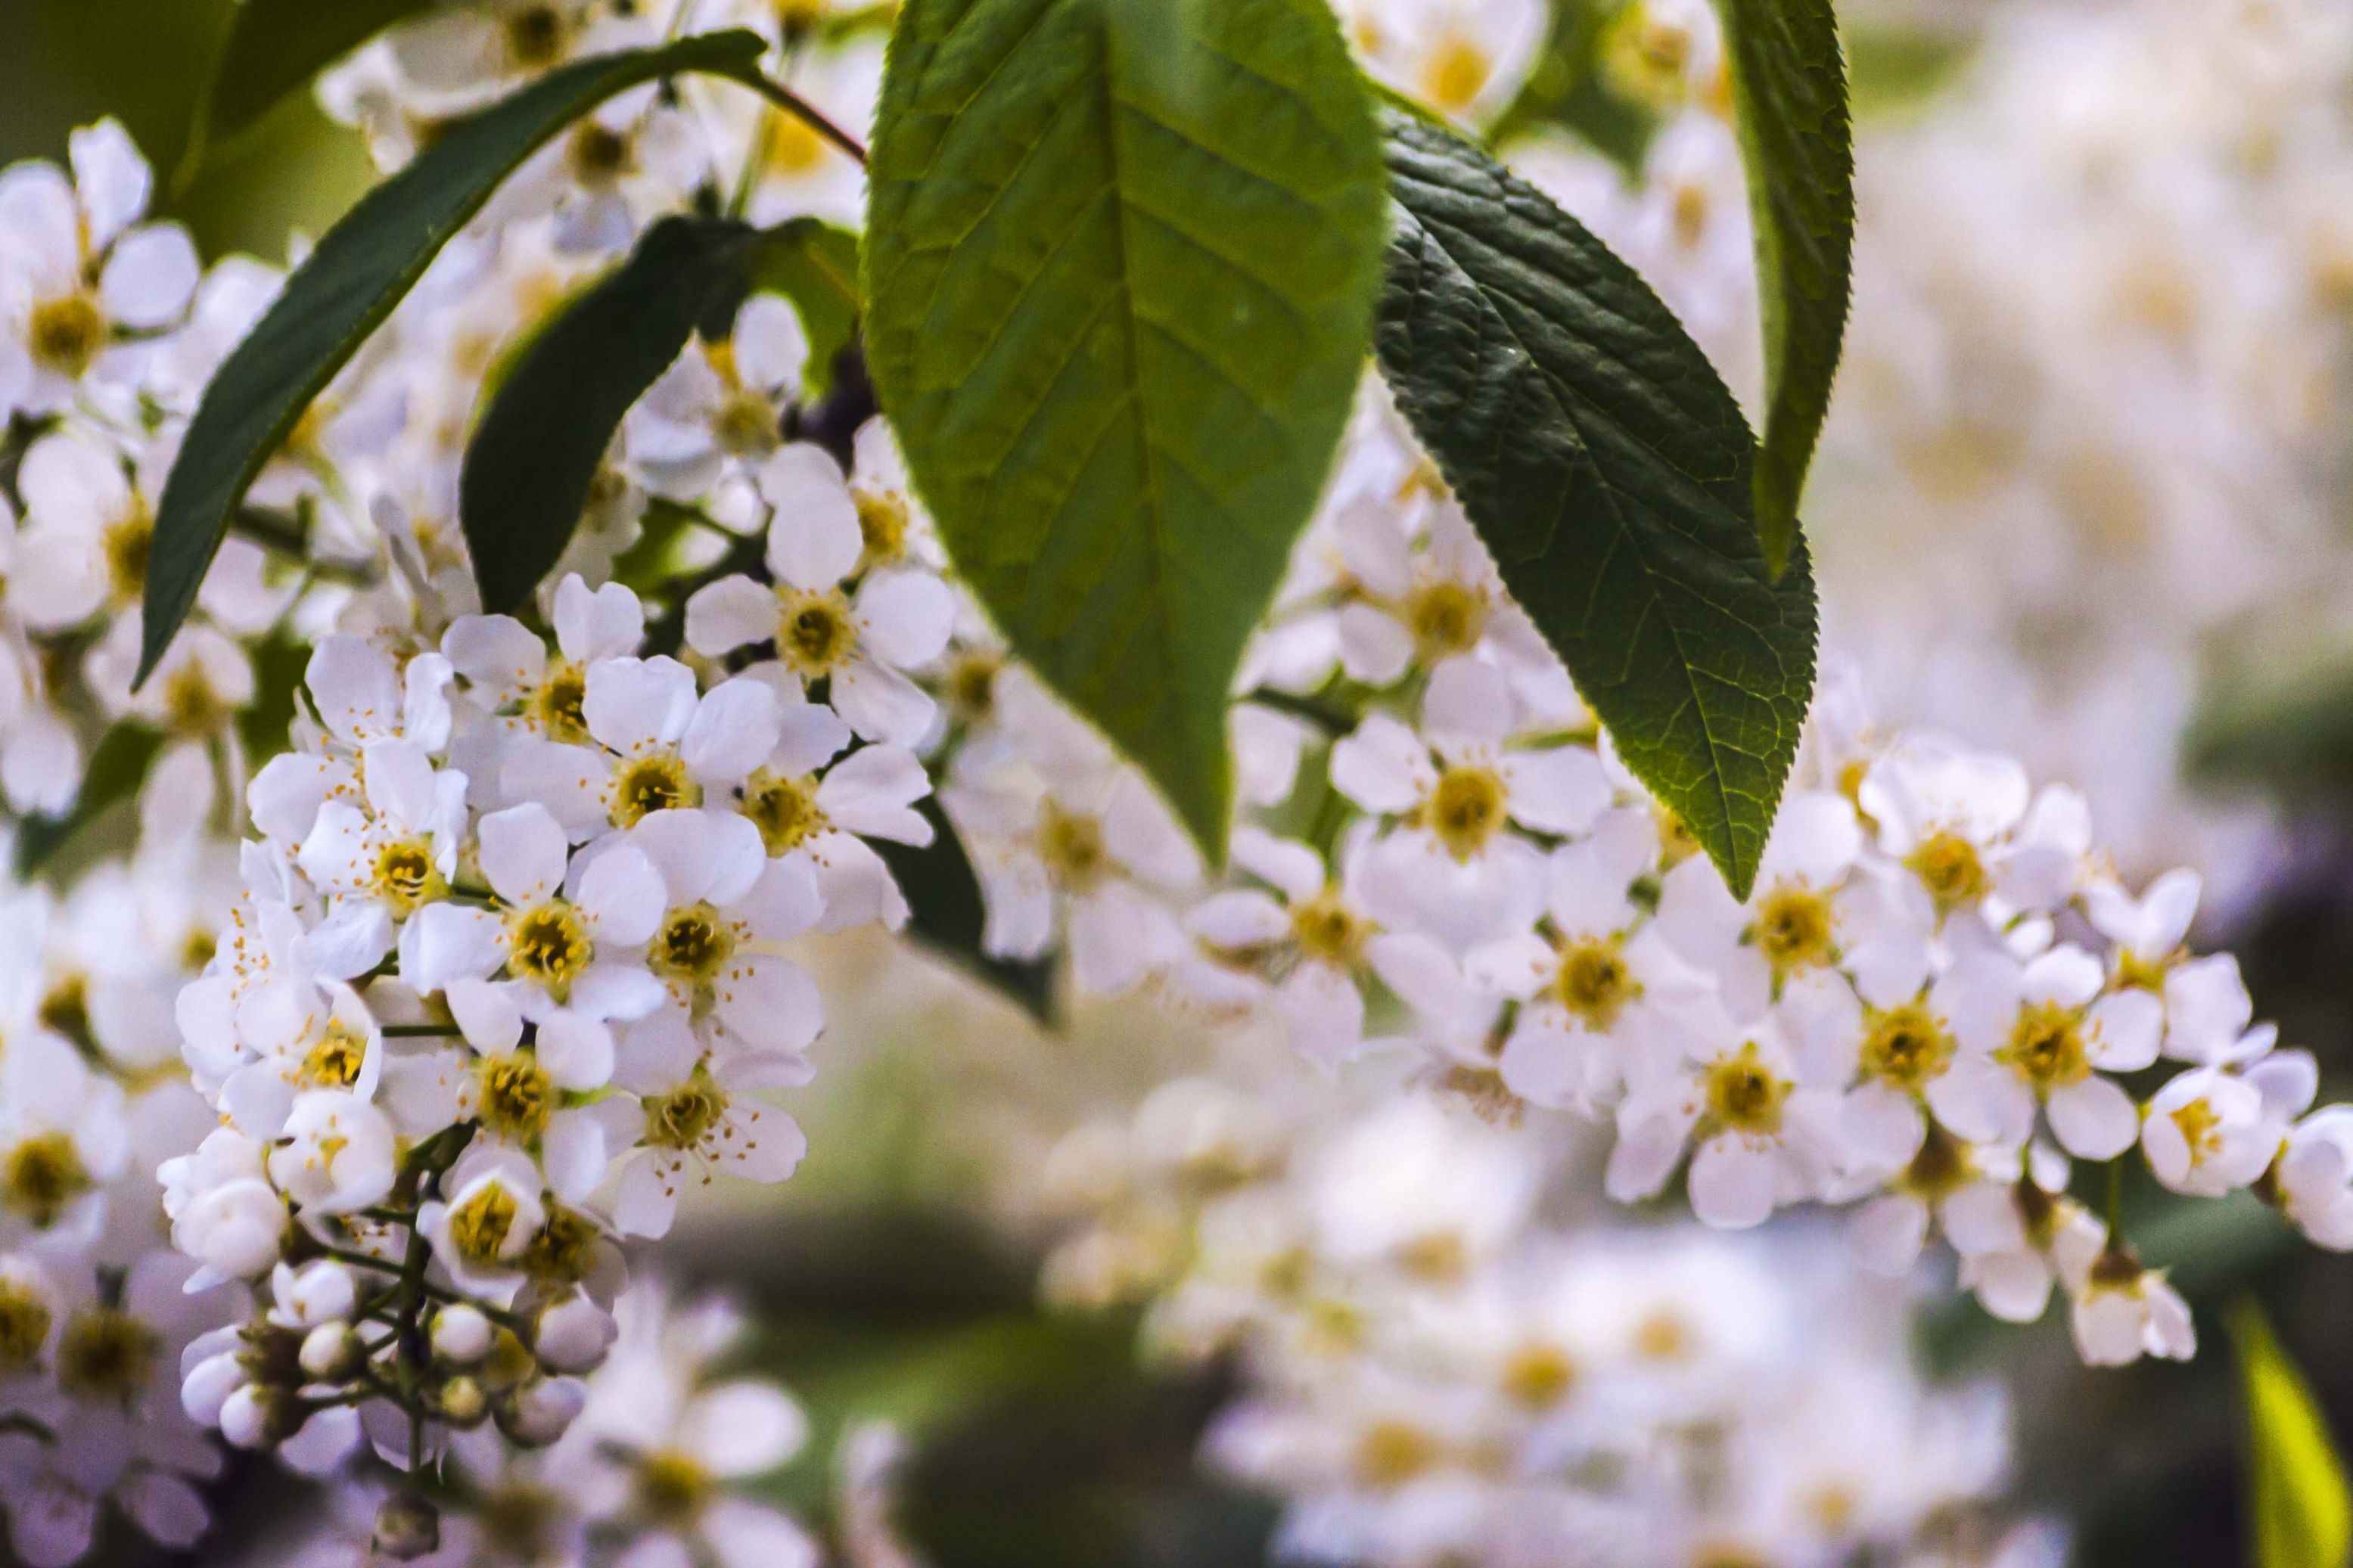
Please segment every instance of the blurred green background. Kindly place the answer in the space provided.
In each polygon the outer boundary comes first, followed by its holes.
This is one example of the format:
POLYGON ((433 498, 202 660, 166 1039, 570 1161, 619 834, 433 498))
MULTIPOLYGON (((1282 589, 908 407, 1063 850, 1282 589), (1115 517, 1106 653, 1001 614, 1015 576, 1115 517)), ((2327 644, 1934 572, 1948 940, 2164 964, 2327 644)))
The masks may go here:
POLYGON ((320 232, 342 212, 370 177, 357 136, 332 124, 306 98, 288 101, 240 145, 225 150, 183 191, 173 187, 211 56, 230 0, 0 0, 0 163, 32 156, 63 159, 69 129, 110 114, 121 120, 156 168, 160 210, 187 222, 207 258, 244 250, 272 261, 282 260, 290 231, 320 232))

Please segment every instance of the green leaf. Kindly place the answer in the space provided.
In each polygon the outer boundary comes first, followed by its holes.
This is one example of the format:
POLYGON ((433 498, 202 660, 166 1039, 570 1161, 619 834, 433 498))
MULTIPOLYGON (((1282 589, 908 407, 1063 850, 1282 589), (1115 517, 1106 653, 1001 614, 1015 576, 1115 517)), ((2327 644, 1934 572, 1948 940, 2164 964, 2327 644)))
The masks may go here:
POLYGON ((2228 1326, 2241 1362, 2248 1427, 2253 1563, 2259 1568, 2342 1568, 2353 1548, 2353 1506, 2343 1466, 2320 1412, 2299 1371, 2282 1351, 2259 1308, 2250 1300, 2232 1311, 2228 1326))
POLYGON ((1801 539, 1778 584, 1767 573, 1751 513, 1752 440, 1736 403, 1668 309, 1622 261, 1540 193, 1454 135, 1408 116, 1388 117, 1391 185, 1401 210, 1377 331, 1380 361, 1399 404, 1494 556, 1505 584, 1562 658, 1630 769, 1689 828, 1739 896, 1750 889, 1811 693, 1816 629, 1813 587, 1801 539))
POLYGON ((1718 0, 1751 201, 1764 343, 1767 415, 1754 480, 1758 530, 1775 574, 1781 572, 1798 535, 1797 510, 1839 363, 1851 291, 1855 214, 1852 146, 1845 73, 1831 0, 1718 0))
POLYGON ((961 840, 934 797, 926 797, 915 806, 934 826, 933 844, 921 847, 882 840, 870 841, 894 876, 912 910, 908 929, 920 942, 1001 992, 1050 1028, 1060 1021, 1053 994, 1053 968, 1045 962, 999 959, 984 953, 981 944, 986 912, 981 888, 961 840))
POLYGON ((754 33, 734 31, 691 37, 660 47, 596 56, 561 68, 512 96, 449 127, 409 165, 366 195, 323 238, 212 380, 189 428, 159 505, 146 591, 140 680, 151 673, 192 605, 231 514, 261 467, 280 448, 303 412, 512 169, 565 127, 611 96, 645 82, 689 70, 753 79, 765 44, 754 33))
POLYGON ((1213 859, 1222 859, 1233 791, 1226 710, 1242 647, 1265 611, 1321 488, 1361 374, 1386 225, 1377 132, 1361 80, 1323 0, 908 0, 888 56, 873 153, 867 243, 868 351, 874 382, 955 563, 1019 655, 1145 770, 1213 859))
POLYGON ((511 366, 470 439, 460 473, 459 516, 485 609, 503 613, 524 602, 559 560, 576 529, 602 462, 625 414, 651 383, 678 358, 723 275, 736 264, 746 232, 738 224, 672 216, 649 227, 627 260, 573 298, 534 333, 511 366))
POLYGON ((804 378, 809 399, 821 399, 830 392, 840 355, 856 336, 859 320, 859 237, 855 233, 813 217, 798 217, 762 233, 749 272, 749 291, 779 294, 796 308, 809 344, 809 358, 804 378))
POLYGON ((175 184, 185 186, 212 147, 232 142, 253 128, 280 101, 311 80, 321 71, 394 24, 428 9, 433 0, 241 0, 234 6, 211 66, 175 184))

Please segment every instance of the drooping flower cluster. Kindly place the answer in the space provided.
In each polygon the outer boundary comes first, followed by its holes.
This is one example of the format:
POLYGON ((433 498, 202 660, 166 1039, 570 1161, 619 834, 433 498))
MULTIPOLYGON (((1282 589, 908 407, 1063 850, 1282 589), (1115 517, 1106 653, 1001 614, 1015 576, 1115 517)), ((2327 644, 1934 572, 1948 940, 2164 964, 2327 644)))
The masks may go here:
POLYGON ((2100 858, 2080 795, 2031 785, 2018 764, 1931 736, 1875 734, 1849 681, 1830 679, 1750 898, 1737 901, 1686 835, 1634 784, 1496 577, 1460 512, 1374 407, 1258 658, 1261 703, 1239 721, 1244 795, 1262 808, 1235 831, 1233 879, 1212 889, 1144 785, 1022 679, 1004 679, 994 727, 954 758, 945 802, 982 858, 997 952, 1039 952, 1060 920, 1081 986, 1115 992, 1149 978, 1211 1013, 1276 1012, 1301 1050, 1330 1069, 1384 1046, 1412 1051, 1436 1083, 1510 1114, 1542 1106, 1614 1124, 1607 1190, 1630 1203, 1679 1183, 1703 1222, 1737 1229, 1797 1203, 1852 1204, 1865 1257, 1899 1271, 1939 1232, 1959 1258, 1962 1280, 1999 1317, 2033 1320, 2061 1287, 2087 1360, 2190 1354, 2194 1336, 2182 1301, 2103 1218, 2067 1195, 2073 1167, 2137 1159, 2174 1192, 2208 1198, 2253 1185, 2326 1246, 2348 1245, 2345 1112, 2309 1110, 2318 1085, 2313 1060, 2257 1025, 2234 960, 2186 949, 2199 881, 2181 871, 2135 892, 2100 858))
POLYGON ((747 1322, 723 1300, 673 1300, 655 1280, 633 1282, 614 1303, 618 1335, 602 1365, 585 1378, 585 1405, 564 1436, 546 1447, 520 1450, 484 1429, 456 1434, 438 1484, 447 1510, 419 1508, 421 1498, 361 1477, 338 1482, 332 1502, 340 1524, 302 1545, 287 1568, 355 1568, 397 1554, 434 1568, 490 1568, 491 1564, 708 1562, 724 1568, 816 1568, 817 1545, 792 1517, 741 1493, 741 1483, 772 1473, 797 1457, 809 1436, 807 1418, 787 1394, 765 1381, 722 1375, 721 1365, 742 1350, 747 1322), (404 1541, 386 1534, 406 1528, 418 1533, 404 1541))
POLYGON ((99 731, 116 722, 207 749, 232 783, 243 775, 235 720, 256 695, 250 645, 278 623, 300 584, 298 571, 271 567, 263 547, 243 535, 224 542, 186 629, 148 684, 132 692, 154 506, 206 379, 275 287, 264 269, 236 260, 203 273, 191 238, 178 225, 147 219, 153 176, 119 122, 108 119, 73 133, 68 167, 30 160, 0 170, 0 797, 14 815, 59 816, 73 805, 99 731))
POLYGON ((1927 1387, 1909 1363, 1905 1292, 1863 1283, 1820 1234, 1730 1238, 1696 1228, 1576 1225, 1575 1159, 1548 1133, 1498 1127, 1423 1096, 1385 1093, 1345 1113, 1327 1097, 1316 1114, 1229 1081, 1182 1079, 1153 1093, 1130 1122, 1094 1123, 1066 1139, 1048 1168, 1055 1196, 1085 1221, 1049 1262, 1048 1289, 1066 1301, 1149 1300, 1146 1338, 1166 1354, 1239 1354, 1246 1384, 1205 1439, 1211 1462, 1284 1500, 1277 1548, 1289 1560, 1381 1565, 1747 1563, 2055 1563, 2062 1553, 2044 1531, 2007 1529, 1994 1509, 2008 1467, 2007 1414, 1997 1389, 1927 1387))
POLYGON ((147 801, 148 826, 136 857, 98 868, 64 898, 10 882, 0 902, 0 1503, 16 1558, 39 1568, 79 1559, 110 1512, 166 1547, 187 1548, 205 1531, 209 1512, 200 1488, 220 1470, 220 1455, 180 1409, 177 1370, 186 1347, 243 1310, 244 1292, 229 1285, 208 1290, 168 1243, 153 1173, 158 1163, 199 1138, 210 1117, 174 1059, 171 997, 204 961, 235 879, 217 849, 182 832, 184 810, 202 821, 209 773, 193 752, 161 769, 147 801))
MULTIPOLYGON (((2181 738, 2204 704, 2245 668, 2315 662, 2341 653, 2348 558, 2329 523, 2344 502, 2336 442, 2348 408, 2346 154, 2353 146, 2353 26, 2330 0, 2193 0, 2116 5, 1885 7, 1957 58, 1937 97, 1857 127, 1859 221, 1853 308, 1831 424, 1808 500, 1826 622, 1844 652, 1869 664, 1882 710, 1993 746, 2091 795, 2123 867, 2142 876, 2187 860, 2231 899, 2268 868, 2269 824, 2184 787, 2181 738)), ((1749 216, 1713 7, 1685 0, 1641 0, 1625 9, 1603 63, 1612 86, 1661 116, 1637 179, 1563 134, 1514 141, 1504 154, 1652 281, 1754 412, 1762 376, 1749 216)))
POLYGON ((642 653, 643 611, 628 590, 570 578, 554 594, 554 647, 510 617, 460 616, 434 648, 396 657, 344 633, 323 638, 311 657, 296 745, 255 777, 243 894, 210 966, 177 1003, 187 1065, 222 1124, 163 1172, 175 1240, 209 1278, 248 1282, 260 1308, 190 1363, 187 1407, 239 1446, 278 1445, 301 1465, 335 1460, 366 1431, 387 1458, 413 1468, 485 1421, 526 1448, 561 1437, 584 1406, 581 1379, 614 1342, 620 1237, 664 1234, 682 1189, 723 1173, 771 1183, 790 1174, 805 1146, 796 1124, 762 1092, 806 1083, 823 1011, 814 984, 784 946, 804 931, 892 917, 904 906, 880 859, 854 834, 926 841, 923 771, 902 748, 852 744, 852 726, 773 659, 729 674, 642 653))

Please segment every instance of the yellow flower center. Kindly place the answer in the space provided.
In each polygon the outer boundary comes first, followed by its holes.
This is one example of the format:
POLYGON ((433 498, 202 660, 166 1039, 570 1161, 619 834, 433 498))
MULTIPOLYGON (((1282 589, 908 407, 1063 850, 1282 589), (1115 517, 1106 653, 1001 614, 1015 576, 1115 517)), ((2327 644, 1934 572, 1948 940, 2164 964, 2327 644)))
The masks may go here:
POLYGON ((1704 1080, 1707 1125, 1715 1129, 1757 1135, 1770 1135, 1779 1131, 1783 1104, 1794 1085, 1772 1072, 1761 1059, 1757 1046, 1750 1041, 1736 1053, 1719 1058, 1706 1068, 1704 1080))
POLYGON ((1929 1122, 1921 1146, 1897 1183, 1901 1190, 1926 1203, 1935 1204, 1965 1187, 1977 1174, 1975 1162, 1967 1148, 1933 1121, 1929 1122))
POLYGON ((896 495, 859 492, 854 497, 868 566, 888 564, 901 561, 906 552, 910 522, 909 510, 904 500, 896 495))
POLYGON ((42 999, 37 1011, 38 1021, 62 1037, 85 1046, 93 1042, 88 1003, 88 977, 77 973, 62 976, 42 999))
POLYGON ((699 1065, 688 1081, 663 1094, 647 1096, 643 1101, 645 1116, 644 1142, 651 1146, 682 1152, 698 1148, 720 1123, 729 1105, 729 1096, 699 1065))
POLYGON ((0 1374, 13 1375, 30 1370, 38 1357, 53 1321, 50 1307, 38 1296, 19 1282, 0 1280, 0 1374))
POLYGON ((1371 933, 1371 926, 1350 910, 1336 888, 1328 888, 1314 898, 1292 909, 1293 937, 1303 957, 1337 966, 1349 966, 1356 961, 1371 933))
POLYGON ((132 512, 108 524, 101 532, 101 549, 107 570, 110 601, 119 609, 139 602, 146 581, 153 531, 153 519, 143 505, 134 502, 132 512))
POLYGON ((1359 1483, 1375 1491, 1391 1491, 1398 1489, 1435 1468, 1442 1458, 1437 1441, 1424 1430, 1398 1418, 1376 1421, 1367 1426, 1356 1442, 1353 1468, 1359 1483))
POLYGON ((784 777, 761 769, 745 781, 743 812, 758 828, 769 857, 781 857, 824 830, 828 824, 818 801, 814 780, 784 777))
POLYGON ((165 678, 161 696, 164 726, 174 735, 191 738, 209 735, 227 719, 231 710, 228 704, 216 691, 200 664, 192 659, 180 665, 165 678))
POLYGON ((1861 1063, 1863 1075, 1916 1093, 1947 1068, 1957 1047, 1939 1018, 1924 1005, 1913 1003, 1877 1014, 1872 1020, 1861 1047, 1861 1063))
POLYGON ((28 324, 28 345, 34 359, 51 370, 70 376, 79 376, 93 363, 108 334, 107 321, 96 302, 87 295, 77 293, 38 302, 33 309, 28 324))
POLYGON ((534 5, 514 11, 505 18, 504 30, 508 57, 517 70, 539 70, 556 62, 563 49, 568 29, 556 8, 550 5, 534 5))
POLYGON ((2008 1042, 1996 1052, 1996 1058, 2010 1066, 2041 1095, 2087 1079, 2092 1071, 2082 1034, 2080 1017, 2074 1010, 2054 1002, 2031 1004, 2021 1008, 2008 1042))
POLYGON ((734 952, 735 931, 707 902, 673 911, 653 940, 649 951, 649 963, 656 972, 695 987, 707 986, 723 970, 734 952))
POLYGON ((1956 833, 1939 832, 1921 841, 1905 863, 1923 883, 1941 916, 1982 898, 1990 887, 1989 878, 1975 846, 1956 833))
POLYGON ((557 1528, 565 1508, 555 1491, 529 1482, 512 1479, 483 1491, 470 1500, 470 1511, 495 1561, 535 1563, 551 1560, 556 1555, 557 1528))
POLYGON ((1576 1384, 1577 1371, 1574 1362, 1559 1348, 1547 1343, 1533 1343, 1522 1347, 1507 1359, 1502 1371, 1501 1384, 1506 1396, 1521 1406, 1533 1410, 1546 1409, 1557 1403, 1576 1384))
POLYGON ((318 1041, 306 1053, 297 1074, 300 1083, 308 1088, 349 1089, 358 1081, 366 1056, 366 1040, 342 1020, 330 1020, 318 1041))
POLYGON ((655 812, 700 805, 702 792, 689 775, 682 759, 673 752, 661 752, 636 759, 624 765, 613 785, 611 818, 616 826, 629 827, 655 812))
POLYGON ((2221 1119, 2208 1100, 2201 1096, 2186 1102, 2169 1112, 2170 1118, 2184 1140, 2191 1166, 2197 1167, 2221 1152, 2221 1119))
POLYGON ((510 921, 508 969, 517 976, 537 982, 560 1001, 588 963, 594 952, 580 917, 567 905, 553 902, 513 916, 510 921))
POLYGON ((1778 976, 1828 963, 1834 955, 1833 917, 1828 898, 1799 882, 1778 884, 1761 900, 1753 929, 1757 946, 1778 976))
POLYGON ((1458 861, 1468 860, 1486 844, 1505 820, 1506 792, 1502 778, 1492 769, 1475 765, 1451 765, 1442 772, 1429 795, 1413 814, 1419 825, 1427 828, 1458 861))
POLYGON ((590 738, 583 711, 586 680, 584 669, 567 661, 550 666, 528 706, 539 728, 552 740, 569 744, 579 744, 590 738))
POLYGON ((1039 855, 1050 879, 1059 886, 1074 892, 1085 892, 1103 879, 1111 864, 1099 819, 1090 814, 1066 811, 1050 798, 1041 803, 1037 841, 1039 855))
POLYGON ((1693 1335, 1685 1323, 1671 1312, 1662 1310, 1646 1318, 1633 1334, 1632 1349, 1641 1359, 1669 1363, 1687 1358, 1694 1348, 1693 1335))
POLYGON ((498 1264, 521 1209, 518 1199, 502 1183, 490 1182, 451 1212, 448 1217, 448 1235, 459 1257, 473 1267, 486 1268, 498 1264))
POLYGON ((16 1142, 0 1161, 0 1205, 26 1217, 36 1227, 45 1228, 53 1224, 70 1203, 93 1188, 94 1183, 68 1132, 54 1131, 30 1135, 16 1142))
POLYGON ((1440 579, 1417 587, 1407 598, 1404 616, 1419 656, 1430 664, 1475 647, 1485 626, 1489 607, 1484 595, 1460 582, 1440 579))
POLYGON ((570 161, 575 177, 583 185, 593 187, 609 183, 630 170, 635 161, 635 151, 628 137, 592 120, 582 122, 574 132, 569 143, 570 161))
POLYGON ((483 1058, 477 1068, 477 1094, 480 1121, 490 1132, 515 1142, 528 1142, 541 1137, 547 1125, 555 1091, 548 1074, 530 1051, 517 1050, 483 1058))
POLYGON ((954 712, 967 724, 984 721, 993 714, 995 704, 995 682, 1003 667, 1001 657, 990 650, 974 649, 960 654, 950 666, 945 681, 946 698, 954 712))
POLYGON ((713 417, 713 437, 723 450, 739 457, 758 458, 773 452, 783 443, 779 415, 764 395, 749 390, 738 390, 727 397, 713 417))
POLYGON ((595 1263, 595 1251, 600 1234, 594 1222, 577 1211, 552 1205, 545 1222, 533 1237, 522 1258, 523 1267, 532 1277, 544 1284, 574 1285, 587 1278, 595 1263))
POLYGON ((1576 940, 1562 949, 1552 989, 1560 1005, 1588 1029, 1602 1033, 1611 1028, 1626 1005, 1641 994, 1641 987, 1630 970, 1615 938, 1576 940))
POLYGON ((838 590, 810 592, 782 586, 777 591, 779 611, 777 647, 780 658, 806 679, 828 674, 848 661, 858 647, 858 635, 849 602, 838 590))
POLYGON ((798 115, 775 110, 767 117, 766 155, 770 167, 788 175, 803 174, 814 168, 826 157, 827 146, 816 131, 798 115))
POLYGON ((659 1450, 645 1456, 638 1464, 635 1487, 638 1507, 649 1522, 659 1528, 675 1528, 691 1523, 715 1489, 711 1474, 695 1458, 676 1450, 659 1450))
POLYGON ((69 1321, 60 1337, 57 1353, 57 1378, 61 1390, 76 1397, 127 1404, 144 1388, 162 1348, 159 1337, 143 1321, 116 1308, 85 1309, 69 1321))
POLYGON ((391 842, 378 851, 372 879, 377 896, 398 913, 407 915, 447 892, 447 885, 436 867, 430 843, 419 837, 391 842))

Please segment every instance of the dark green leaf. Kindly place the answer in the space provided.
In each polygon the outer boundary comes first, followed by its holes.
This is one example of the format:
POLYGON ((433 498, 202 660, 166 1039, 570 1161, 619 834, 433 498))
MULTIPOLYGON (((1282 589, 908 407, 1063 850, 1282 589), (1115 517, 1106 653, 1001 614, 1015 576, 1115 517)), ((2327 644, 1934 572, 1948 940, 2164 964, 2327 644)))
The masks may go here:
POLYGON ((916 805, 932 824, 935 835, 931 845, 920 847, 880 840, 871 841, 900 885, 911 910, 908 931, 923 943, 1003 993, 1050 1027, 1058 1021, 1051 965, 1042 961, 1014 961, 987 956, 980 946, 986 914, 981 888, 960 839, 934 798, 926 797, 916 805))
POLYGON ((1221 859, 1233 792, 1226 714, 1234 671, 1318 495, 1361 374, 1385 226, 1377 138, 1364 89, 1328 6, 1314 0, 910 0, 894 37, 881 98, 867 236, 868 351, 875 384, 956 564, 1018 652, 1149 774, 1211 858, 1221 859))
POLYGON ((364 196, 290 277, 280 297, 216 374, 195 416, 160 500, 145 599, 141 680, 152 671, 195 599, 230 516, 260 468, 280 447, 306 408, 512 170, 568 124, 603 100, 635 85, 687 70, 749 77, 765 46, 755 34, 736 31, 691 37, 661 47, 593 57, 565 67, 476 115, 452 124, 409 165, 364 196))
POLYGON ((810 348, 805 381, 808 397, 820 400, 830 392, 840 355, 856 336, 859 316, 859 236, 814 217, 800 217, 763 232, 750 264, 749 290, 779 294, 796 307, 810 348))
POLYGON ((459 515, 485 609, 503 613, 522 603, 557 563, 578 524, 599 468, 624 416, 649 384, 679 357, 721 276, 734 263, 745 231, 726 221, 670 216, 649 228, 628 260, 578 294, 533 334, 505 375, 468 443, 460 478, 459 515))
POLYGON ((1765 353, 1767 417, 1754 479, 1757 522, 1768 561, 1778 574, 1797 540, 1799 507, 1808 468, 1820 431, 1841 353, 1851 289, 1854 223, 1853 156, 1844 66, 1831 0, 1718 0, 1751 200, 1765 353))
POLYGON ((1751 513, 1752 439, 1734 400, 1668 309, 1623 262, 1542 195, 1461 140, 1409 116, 1389 116, 1389 163, 1401 213, 1377 333, 1381 363, 1402 408, 1495 557, 1506 585, 1562 658, 1630 768, 1686 825, 1739 895, 1750 888, 1810 698, 1816 631, 1813 589, 1802 540, 1778 585, 1767 574, 1751 513))
POLYGON ((21 878, 37 874, 82 828, 130 800, 136 793, 163 742, 158 732, 135 724, 121 723, 108 730, 90 756, 75 803, 62 817, 31 817, 19 824, 16 837, 16 871, 21 878))
POLYGON ((2249 1300, 2233 1310, 2228 1323, 2241 1363, 2248 1424, 2252 1560, 2256 1568, 2342 1568, 2353 1548, 2353 1497, 2348 1497, 2347 1477, 2324 1419, 2299 1371, 2280 1348, 2260 1310, 2249 1300))
POLYGON ((433 0, 240 0, 232 10, 212 65, 177 179, 185 185, 210 148, 234 141, 261 120, 268 111, 331 65, 395 23, 428 9, 433 0))

